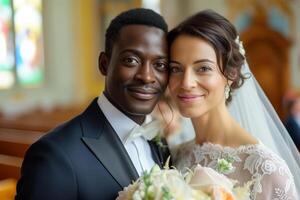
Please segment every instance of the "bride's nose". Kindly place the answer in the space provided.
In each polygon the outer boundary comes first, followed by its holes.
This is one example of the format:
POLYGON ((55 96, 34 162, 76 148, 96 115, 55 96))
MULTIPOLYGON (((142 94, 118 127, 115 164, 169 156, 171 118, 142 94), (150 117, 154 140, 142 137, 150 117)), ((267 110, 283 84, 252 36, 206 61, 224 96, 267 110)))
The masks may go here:
POLYGON ((195 88, 197 85, 197 78, 193 70, 191 69, 186 69, 184 72, 184 73, 182 77, 181 84, 181 88, 187 90, 193 88, 195 88))

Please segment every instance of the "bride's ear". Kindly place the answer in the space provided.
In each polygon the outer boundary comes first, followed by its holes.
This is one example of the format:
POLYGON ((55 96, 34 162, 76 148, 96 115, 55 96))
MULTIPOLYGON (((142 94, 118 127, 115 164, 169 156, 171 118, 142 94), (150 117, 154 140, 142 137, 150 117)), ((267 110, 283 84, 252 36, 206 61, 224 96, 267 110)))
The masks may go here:
POLYGON ((232 85, 233 81, 228 79, 227 80, 227 85, 230 87, 232 85))
POLYGON ((229 86, 230 87, 234 81, 233 81, 227 77, 225 76, 223 76, 224 80, 225 86, 229 86))

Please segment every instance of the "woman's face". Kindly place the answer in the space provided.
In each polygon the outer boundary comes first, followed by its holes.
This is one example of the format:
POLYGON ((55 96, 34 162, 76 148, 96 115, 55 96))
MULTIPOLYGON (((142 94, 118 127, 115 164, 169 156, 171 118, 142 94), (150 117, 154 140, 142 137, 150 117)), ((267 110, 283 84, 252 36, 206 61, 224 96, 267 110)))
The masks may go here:
POLYGON ((225 106, 225 96, 224 94, 225 86, 227 82, 225 78, 218 67, 216 54, 213 47, 206 41, 198 37, 185 35, 182 35, 177 37, 171 46, 170 53, 170 71, 171 69, 169 85, 170 92, 183 116, 191 118, 198 117, 212 110, 216 110, 221 106, 225 106))

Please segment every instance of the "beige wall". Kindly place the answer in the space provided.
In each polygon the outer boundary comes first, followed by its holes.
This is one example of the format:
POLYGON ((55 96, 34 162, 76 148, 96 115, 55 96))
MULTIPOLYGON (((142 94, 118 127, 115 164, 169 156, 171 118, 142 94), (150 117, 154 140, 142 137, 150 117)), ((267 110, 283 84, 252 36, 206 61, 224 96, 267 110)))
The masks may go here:
POLYGON ((293 40, 294 40, 294 43, 291 50, 291 83, 293 87, 300 91, 300 14, 299 10, 300 6, 300 1, 294 1, 293 3, 295 4, 292 8, 295 15, 296 22, 295 27, 295 32, 293 40))
MULTIPOLYGON (((43 107, 46 109, 56 106, 64 106, 80 104, 87 104, 89 99, 93 98, 101 92, 103 88, 103 79, 97 69, 97 61, 98 55, 101 50, 101 46, 100 42, 103 35, 100 35, 101 31, 100 11, 99 4, 100 0, 49 0, 43 1, 43 5, 45 54, 46 81, 43 87, 36 89, 29 89, 15 88, 11 90, 7 90, 0 91, 0 110, 6 112, 23 112, 38 107, 43 107)), ((193 14, 198 11, 210 8, 225 16, 227 15, 228 9, 225 0, 161 0, 161 11, 166 20, 171 28, 188 16, 193 14)), ((296 42, 292 49, 291 56, 291 85, 300 91, 300 36, 296 33, 295 40, 296 42)), ((300 1, 293 1, 293 7, 296 18, 296 29, 298 34, 300 31, 300 13, 297 11, 300 6, 300 1)))

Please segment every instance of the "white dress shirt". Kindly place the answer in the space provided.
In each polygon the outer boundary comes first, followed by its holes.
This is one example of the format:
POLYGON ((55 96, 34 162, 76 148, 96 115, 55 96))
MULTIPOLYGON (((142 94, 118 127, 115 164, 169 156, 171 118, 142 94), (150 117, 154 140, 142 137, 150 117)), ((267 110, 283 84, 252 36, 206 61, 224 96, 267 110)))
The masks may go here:
MULTIPOLYGON (((122 142, 127 152, 139 175, 141 176, 144 171, 150 171, 155 164, 154 159, 153 161, 151 150, 149 145, 145 138, 141 136, 125 142, 125 141, 129 134, 132 129, 139 125, 120 111, 114 106, 110 102, 103 93, 99 97, 97 102, 103 113, 122 142)), ((146 117, 145 123, 151 121, 150 115, 146 117)))

